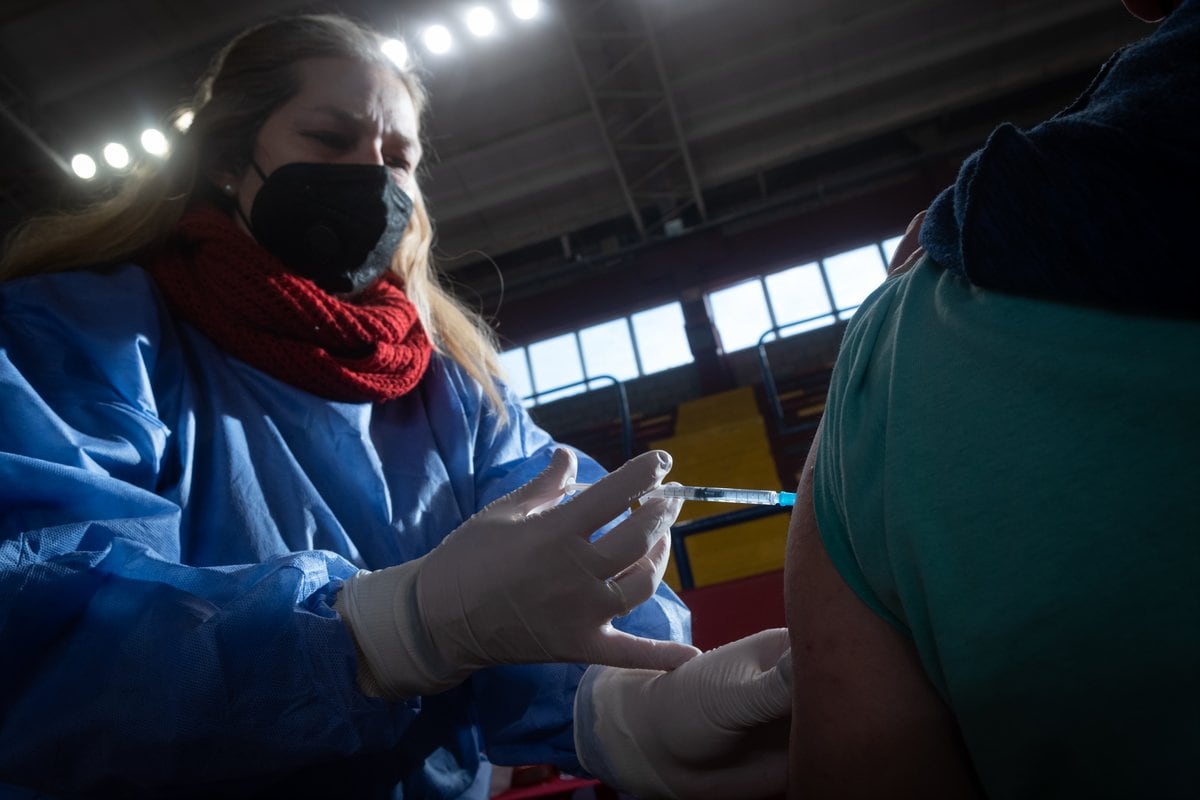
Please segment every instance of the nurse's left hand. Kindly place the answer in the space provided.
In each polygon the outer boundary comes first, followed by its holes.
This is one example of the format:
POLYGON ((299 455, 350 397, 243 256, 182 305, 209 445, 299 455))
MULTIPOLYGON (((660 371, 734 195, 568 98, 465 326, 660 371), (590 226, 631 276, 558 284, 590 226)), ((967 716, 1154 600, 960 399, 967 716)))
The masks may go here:
POLYGON ((638 497, 658 485, 670 467, 670 455, 657 450, 638 456, 569 502, 554 504, 575 480, 576 462, 573 452, 560 448, 547 469, 528 484, 487 506, 448 536, 434 551, 415 561, 373 573, 360 573, 345 584, 336 606, 351 627, 376 681, 386 696, 425 694, 455 686, 480 667, 501 663, 574 662, 660 670, 671 670, 700 652, 688 644, 637 637, 615 629, 610 622, 652 596, 661 580, 670 552, 670 527, 679 513, 682 501, 658 498, 647 500, 604 536, 590 543, 590 534, 628 509, 638 497))
POLYGON ((578 687, 575 703, 575 738, 577 755, 585 769, 608 785, 646 800, 749 800, 781 796, 787 785, 789 721, 791 710, 791 654, 788 630, 781 628, 762 631, 699 655, 673 672, 590 667, 578 687))

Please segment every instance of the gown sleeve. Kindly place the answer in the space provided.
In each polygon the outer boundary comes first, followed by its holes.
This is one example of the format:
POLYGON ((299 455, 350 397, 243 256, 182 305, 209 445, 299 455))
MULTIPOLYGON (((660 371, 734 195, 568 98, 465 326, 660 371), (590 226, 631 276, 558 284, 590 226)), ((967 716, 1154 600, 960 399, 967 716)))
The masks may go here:
POLYGON ((150 386, 171 386, 181 359, 178 345, 142 280, 127 275, 74 274, 0 284, 0 677, 0 777, 53 792, 134 795, 164 791, 172 784, 217 789, 223 784, 245 786, 314 761, 391 747, 417 711, 409 705, 388 706, 355 690, 353 645, 332 608, 332 594, 357 567, 332 553, 309 550, 241 566, 198 568, 180 564, 181 491, 186 483, 161 406, 177 404, 180 398, 154 394, 150 386))

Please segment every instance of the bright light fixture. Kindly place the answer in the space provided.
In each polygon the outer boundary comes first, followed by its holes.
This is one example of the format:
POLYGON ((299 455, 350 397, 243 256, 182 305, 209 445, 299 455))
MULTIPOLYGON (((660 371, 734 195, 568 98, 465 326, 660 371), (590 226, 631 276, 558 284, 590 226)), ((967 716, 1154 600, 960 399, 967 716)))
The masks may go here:
POLYGON ((496 23, 495 16, 489 8, 482 6, 475 6, 469 10, 466 16, 466 24, 471 33, 478 37, 485 37, 490 35, 495 31, 496 23))
POLYGON ((538 14, 540 10, 540 6, 538 0, 511 0, 510 7, 515 17, 524 20, 529 20, 535 18, 538 14))
POLYGON ((80 178, 86 180, 90 180, 96 175, 97 167, 96 163, 90 156, 81 153, 74 156, 71 161, 71 167, 75 174, 80 178))
POLYGON ((452 35, 448 29, 442 25, 438 24, 430 26, 426 29, 423 35, 423 40, 426 47, 432 52, 436 54, 442 54, 449 51, 453 43, 452 35))
POLYGON ((106 145, 103 149, 103 155, 106 162, 112 167, 116 169, 122 169, 128 166, 130 159, 128 150, 122 145, 118 143, 113 142, 106 145))
POLYGON ((140 139, 141 144, 144 150, 151 155, 160 156, 165 156, 169 148, 168 141, 162 132, 154 128, 148 128, 142 132, 140 139))
MULTIPOLYGON (((487 6, 474 6, 466 14, 466 24, 471 33, 479 37, 487 37, 495 32, 498 20, 487 6)), ((445 25, 433 24, 422 33, 423 44, 431 53, 442 54, 449 52, 453 46, 453 35, 445 25)), ((169 150, 169 143, 165 135, 157 129, 148 128, 141 135, 141 145, 146 152, 156 156, 165 156, 169 150)), ((411 66, 408 46, 400 39, 388 39, 382 43, 382 52, 401 69, 411 66)), ((122 145, 113 141, 103 148, 104 160, 115 169, 123 169, 130 165, 130 152, 122 145)), ((97 162, 87 154, 79 153, 71 159, 71 168, 80 179, 91 180, 97 173, 97 162)), ((541 14, 540 0, 510 0, 510 9, 514 16, 523 20, 530 20, 541 14)), ((176 117, 172 124, 179 132, 187 132, 194 119, 194 112, 186 109, 176 117)))
POLYGON ((402 69, 406 68, 409 63, 409 52, 407 46, 403 41, 396 39, 388 39, 382 45, 382 51, 396 66, 402 69))

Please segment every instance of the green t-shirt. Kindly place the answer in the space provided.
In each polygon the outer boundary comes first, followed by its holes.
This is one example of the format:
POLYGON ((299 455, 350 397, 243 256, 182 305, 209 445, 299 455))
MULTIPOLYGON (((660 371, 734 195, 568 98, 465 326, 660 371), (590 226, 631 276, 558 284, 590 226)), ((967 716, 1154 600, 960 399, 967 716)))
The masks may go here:
POLYGON ((848 328, 832 381, 815 471, 814 507, 825 545, 844 580, 873 610, 913 640, 928 676, 954 713, 988 797, 1200 797, 1200 323, 1121 315, 982 291, 924 259, 911 272, 886 282, 858 311, 848 328))

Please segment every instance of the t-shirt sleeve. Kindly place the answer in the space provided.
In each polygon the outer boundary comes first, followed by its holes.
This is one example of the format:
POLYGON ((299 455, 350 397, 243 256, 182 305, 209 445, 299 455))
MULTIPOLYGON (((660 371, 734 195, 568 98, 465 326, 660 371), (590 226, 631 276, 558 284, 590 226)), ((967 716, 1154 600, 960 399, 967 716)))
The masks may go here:
POLYGON ((826 550, 846 583, 874 611, 910 638, 930 681, 953 712, 988 797, 1071 795, 1183 797, 1194 793, 1200 775, 1194 760, 1200 733, 1195 723, 1200 687, 1200 596, 1194 576, 1200 569, 1200 508, 1197 503, 1200 382, 1200 326, 1190 322, 1120 314, 1002 294, 975 287, 926 258, 876 291, 851 320, 833 377, 814 476, 814 508, 826 550))
POLYGON ((862 303, 847 329, 831 379, 816 457, 813 490, 815 516, 825 549, 844 581, 873 611, 905 635, 910 634, 897 598, 882 537, 869 535, 876 531, 882 533, 882 506, 877 489, 882 477, 883 432, 885 416, 878 407, 887 380, 880 373, 878 348, 886 348, 886 320, 893 303, 897 279, 890 279, 862 303))

